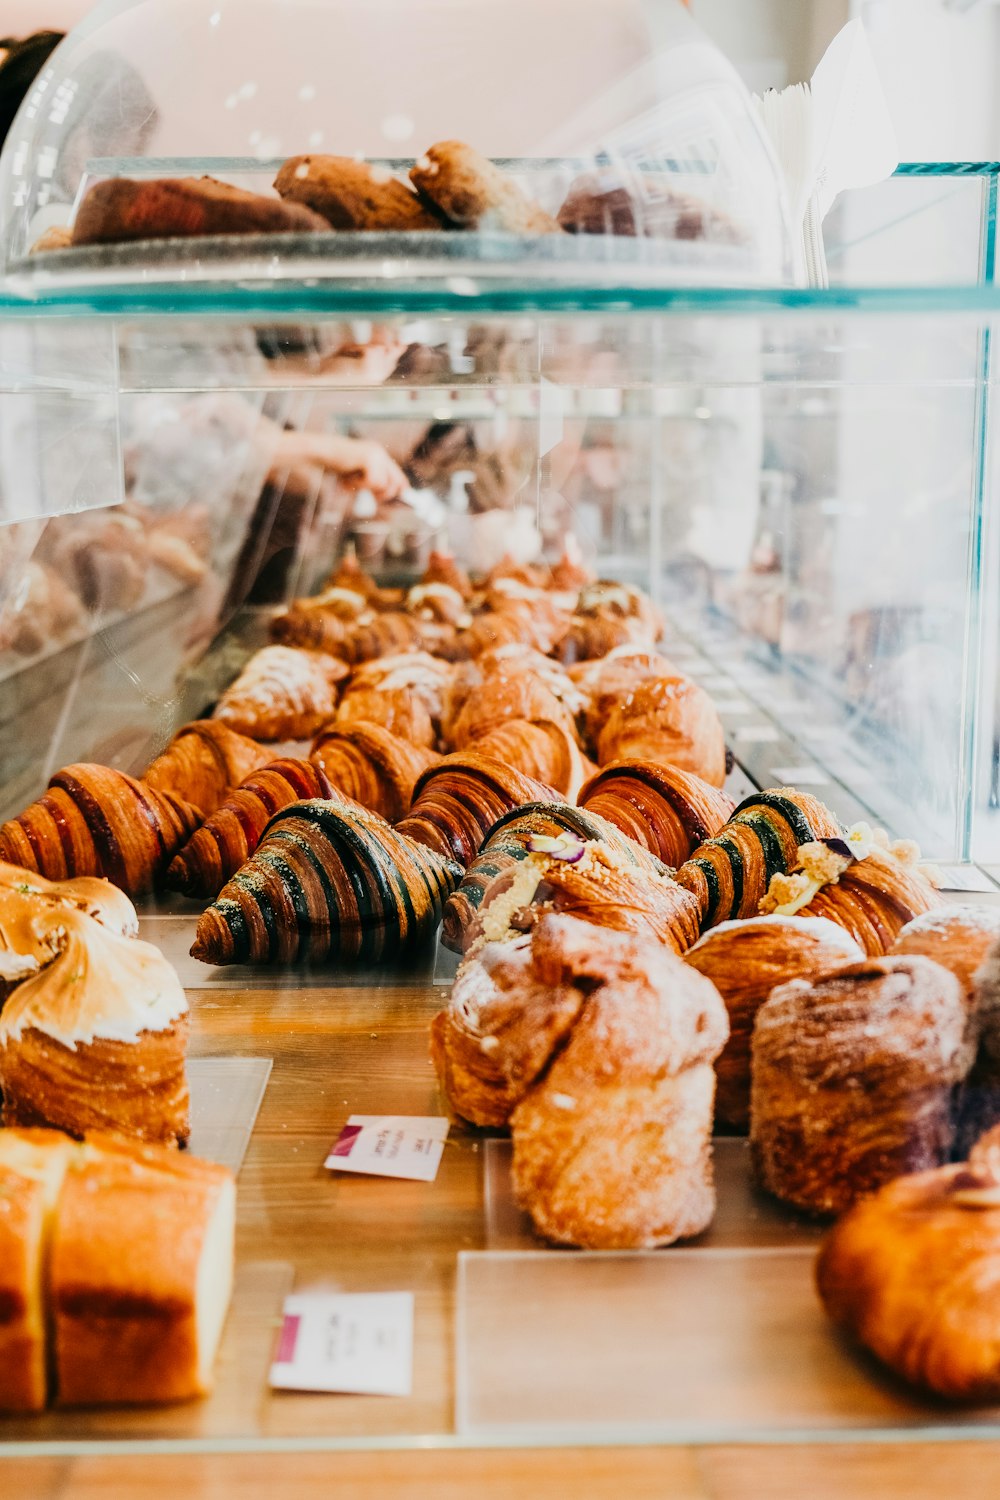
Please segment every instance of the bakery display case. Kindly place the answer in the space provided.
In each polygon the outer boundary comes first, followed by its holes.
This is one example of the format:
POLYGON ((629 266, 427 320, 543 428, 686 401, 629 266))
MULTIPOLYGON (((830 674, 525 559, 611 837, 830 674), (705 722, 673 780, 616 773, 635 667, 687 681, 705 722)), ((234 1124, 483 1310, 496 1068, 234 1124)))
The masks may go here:
MULTIPOLYGON (((589 2, 563 64, 569 6, 515 3, 352 6, 337 0, 107 0, 53 55, 0 158, 0 1079, 7 1126, 126 1130, 146 1143, 134 1174, 175 1194, 161 1236, 197 1229, 168 1317, 157 1256, 123 1334, 153 1355, 87 1389, 64 1331, 35 1410, 0 1416, 0 1456, 83 1454, 109 1444, 178 1452, 840 1439, 852 1433, 951 1438, 996 1432, 989 1262, 998 1229, 993 945, 1000 934, 1000 734, 994 369, 996 164, 906 164, 887 182, 844 196, 827 226, 828 288, 788 287, 789 241, 778 176, 748 96, 675 6, 589 2), (901 1222, 911 1212, 933 1259, 940 1222, 966 1261, 966 1300, 912 1357, 874 1334, 851 1286, 924 1317, 901 1222), (328 1368, 367 1339, 413 1358, 398 1383, 328 1368), (345 36, 371 97, 325 88, 316 59, 345 36), (46 1022, 57 967, 77 1000, 71 1021, 46 1022), (380 1157, 408 1149, 410 1121, 423 1174, 393 1177, 380 1157), (517 87, 499 94, 468 61, 488 54, 517 87), (364 1314, 323 1300, 352 1293, 390 1297, 364 1314), (383 1133, 366 1171, 349 1160, 371 1128, 383 1133), (154 1037, 138 1084, 125 1051, 154 1037), (231 1302, 223 1263, 227 1233, 236 1247, 231 1302), (105 1014, 116 984, 132 1009, 105 1014)), ((0 1175, 45 1182, 128 1175, 109 1144, 57 1147, 57 1167, 0 1148, 0 1175)), ((87 1224, 59 1185, 45 1212, 60 1277, 87 1224)), ((73 1298, 41 1269, 35 1355, 73 1298)))

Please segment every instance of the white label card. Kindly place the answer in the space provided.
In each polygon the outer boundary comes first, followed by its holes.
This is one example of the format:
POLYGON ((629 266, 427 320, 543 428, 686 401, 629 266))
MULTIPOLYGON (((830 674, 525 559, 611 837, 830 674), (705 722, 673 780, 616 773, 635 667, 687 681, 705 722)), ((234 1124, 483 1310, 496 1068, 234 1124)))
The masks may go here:
POLYGON ((351 1115, 326 1159, 325 1166, 331 1170, 431 1182, 436 1177, 449 1127, 448 1119, 441 1117, 380 1116, 351 1115))
POLYGON ((410 1292, 387 1293, 323 1294, 296 1294, 285 1300, 282 1328, 270 1373, 271 1387, 294 1390, 406 1396, 412 1393, 414 1296, 410 1292))

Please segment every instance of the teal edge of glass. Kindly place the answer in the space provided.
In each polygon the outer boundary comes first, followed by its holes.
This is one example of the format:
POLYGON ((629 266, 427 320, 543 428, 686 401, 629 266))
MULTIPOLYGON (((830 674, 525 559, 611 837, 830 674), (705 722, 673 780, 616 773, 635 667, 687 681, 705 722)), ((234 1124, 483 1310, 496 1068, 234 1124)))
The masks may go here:
MULTIPOLYGON (((22 317, 164 317, 191 316, 229 319, 283 316, 307 318, 352 315, 497 315, 531 313, 541 315, 636 314, 745 316, 802 313, 926 314, 994 316, 1000 312, 1000 289, 993 276, 981 275, 977 283, 892 286, 839 286, 817 289, 777 286, 641 285, 532 282, 491 284, 487 267, 477 268, 485 279, 477 288, 464 277, 461 292, 449 285, 461 268, 457 265, 436 284, 402 283, 394 277, 319 282, 245 281, 191 282, 181 279, 125 287, 116 284, 82 286, 32 285, 30 274, 10 278, 0 292, 0 320, 22 317)), ((989 201, 995 201, 1000 162, 901 162, 894 175, 901 177, 986 178, 989 201)))

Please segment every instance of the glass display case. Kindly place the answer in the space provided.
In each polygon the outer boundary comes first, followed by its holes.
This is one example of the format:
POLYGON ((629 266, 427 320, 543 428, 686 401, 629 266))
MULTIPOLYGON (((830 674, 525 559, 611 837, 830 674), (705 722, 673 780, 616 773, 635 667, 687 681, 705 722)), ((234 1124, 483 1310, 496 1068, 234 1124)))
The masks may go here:
MULTIPOLYGON (((822 799, 845 826, 866 821, 919 844, 965 901, 990 906, 1000 890, 1000 730, 994 355, 997 164, 905 165, 890 182, 844 197, 828 227, 829 289, 789 289, 781 192, 747 97, 674 6, 602 4, 475 3, 377 4, 151 0, 105 5, 58 50, 17 121, 0 164, 5 279, 0 297, 0 821, 19 814, 62 767, 88 761, 140 776, 181 725, 205 717, 268 633, 276 609, 319 591, 346 549, 384 589, 412 585, 436 548, 483 575, 502 559, 557 562, 569 535, 598 576, 643 588, 666 618, 662 653, 712 697, 727 734, 732 799, 788 784, 822 799), (525 201, 557 220, 575 183, 588 178, 599 218, 581 233, 520 233, 492 221, 425 232, 337 227, 36 243, 74 225, 100 185, 211 177, 266 197, 289 152, 335 150, 398 182, 437 140, 472 140, 525 201), (348 38, 352 73, 378 81, 368 101, 324 85, 317 59, 333 37, 348 38), (407 488, 385 499, 376 447, 401 467, 407 488), (488 87, 468 59, 486 57, 517 89, 488 87)), ((350 1115, 438 1117, 446 1112, 428 1056, 428 1023, 447 999, 457 959, 435 942, 379 965, 207 966, 189 955, 201 903, 159 890, 140 903, 141 932, 174 963, 191 1003, 192 1150, 238 1170, 237 1279, 212 1395, 197 1403, 0 1418, 0 1453, 71 1453, 106 1442, 195 1450, 805 1440, 833 1434, 991 1435, 995 1406, 946 1407, 881 1373, 831 1332, 813 1290, 815 1251, 825 1229, 754 1187, 745 1136, 714 1140, 718 1212, 708 1231, 653 1253, 585 1253, 547 1247, 515 1204, 506 1134, 453 1123, 433 1183, 335 1174, 324 1163, 350 1115), (409 1395, 311 1394, 270 1388, 286 1298, 293 1293, 412 1292, 414 1373, 409 1395)))

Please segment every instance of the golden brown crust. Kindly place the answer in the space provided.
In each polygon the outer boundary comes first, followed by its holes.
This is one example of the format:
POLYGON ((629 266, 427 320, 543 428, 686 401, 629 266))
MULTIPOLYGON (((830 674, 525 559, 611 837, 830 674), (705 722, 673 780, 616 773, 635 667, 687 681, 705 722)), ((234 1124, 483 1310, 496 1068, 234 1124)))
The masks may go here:
POLYGON ((951 1399, 985 1401, 1000 1397, 1000 1177, 990 1159, 997 1147, 988 1136, 969 1163, 901 1177, 856 1204, 837 1224, 823 1243, 816 1266, 817 1290, 829 1317, 907 1381, 951 1399))
POLYGON ((417 195, 387 170, 352 158, 322 155, 292 157, 283 164, 273 185, 282 199, 305 205, 336 230, 393 231, 416 231, 441 230, 444 222, 417 195))
POLYGON ((77 1043, 74 1050, 32 1026, 25 1029, 19 1039, 8 1038, 0 1050, 0 1086, 3 1096, 3 1124, 16 1127, 50 1126, 78 1137, 95 1130, 107 1130, 155 1143, 174 1144, 186 1142, 190 1132, 190 1100, 185 1070, 189 1019, 185 1014, 164 1030, 142 1032, 135 1042, 96 1039, 89 1044, 77 1043))
POLYGON ((414 789, 412 804, 405 819, 399 822, 397 830, 445 857, 453 859, 465 868, 470 865, 491 828, 502 815, 527 803, 551 797, 553 791, 510 765, 476 750, 447 756, 421 777, 414 789))
POLYGON ((751 1143, 756 1173, 766 1190, 807 1212, 833 1214, 902 1173, 939 1165, 947 1159, 952 1142, 951 1092, 971 1065, 967 1000, 955 976, 925 957, 871 959, 841 968, 814 982, 796 979, 775 989, 758 1012, 752 1038, 751 1143))
MULTIPOLYGON (((52 1247, 51 1285, 58 1405, 65 1406, 183 1401, 206 1393, 212 1349, 204 1349, 199 1328, 199 1304, 204 1292, 198 1281, 213 1220, 224 1209, 220 1199, 231 1194, 231 1176, 225 1168, 184 1156, 97 1138, 73 1158, 63 1184, 52 1247)), ((225 1234, 219 1230, 218 1269, 224 1274, 225 1234)), ((223 1281, 210 1294, 228 1300, 228 1285, 223 1281)))
POLYGON ((511 1106, 514 1193, 542 1235, 556 1242, 594 1248, 638 1248, 667 1243, 702 1231, 715 1211, 709 1147, 714 1080, 711 1065, 726 1036, 725 1010, 713 986, 653 945, 619 933, 602 933, 572 918, 548 915, 534 927, 530 947, 498 944, 464 967, 455 1010, 438 1028, 449 1036, 451 1072, 444 1070, 444 1087, 456 1089, 455 1107, 498 1117, 511 1106), (465 990, 474 983, 481 992, 470 998, 465 990))
POLYGON ((173 856, 198 825, 199 818, 194 809, 170 793, 160 793, 144 783, 110 768, 89 763, 66 767, 52 778, 47 791, 19 816, 0 826, 0 859, 57 881, 86 876, 105 877, 131 896, 146 894, 157 883, 173 856))
POLYGON ((735 808, 731 798, 699 777, 674 767, 641 760, 626 760, 604 767, 582 787, 577 803, 605 819, 673 868, 679 867, 704 840, 718 835, 735 808))
POLYGON ((215 811, 225 798, 253 772, 268 762, 268 752, 255 741, 238 733, 219 720, 200 720, 184 726, 174 736, 167 748, 149 765, 142 779, 156 791, 173 793, 196 809, 205 817, 215 811))
POLYGON ((410 808, 416 783, 423 774, 439 763, 440 757, 433 751, 401 739, 377 723, 351 721, 330 726, 318 736, 310 750, 310 759, 322 769, 334 790, 394 823, 403 818, 410 808))
POLYGON ((889 952, 902 929, 916 917, 942 907, 943 898, 918 869, 879 853, 853 863, 832 883, 823 886, 800 911, 800 915, 823 917, 842 925, 869 955, 876 957, 889 952))
POLYGON ((475 740, 475 750, 518 768, 524 774, 548 787, 574 803, 582 785, 595 769, 580 749, 575 733, 566 718, 559 722, 548 719, 531 721, 515 718, 492 728, 475 740))
POLYGON ((647 679, 611 709, 597 742, 598 760, 601 765, 624 759, 649 760, 673 765, 696 775, 714 787, 722 787, 726 774, 726 754, 722 724, 708 694, 688 677, 676 676, 647 679))
POLYGON ((627 645, 597 659, 580 661, 568 669, 569 675, 585 695, 587 701, 584 713, 584 739, 589 749, 596 750, 597 739, 609 714, 618 702, 629 696, 641 682, 654 678, 677 676, 676 668, 652 647, 627 645))
POLYGON ((865 955, 848 934, 831 922, 790 918, 760 917, 725 923, 712 929, 684 955, 685 962, 714 983, 726 1005, 730 1024, 730 1037, 716 1063, 716 1119, 727 1126, 745 1132, 750 1119, 750 1046, 756 1014, 774 988, 792 979, 814 980, 848 963, 860 961, 865 955))
POLYGON ((264 647, 250 658, 240 675, 222 695, 216 707, 214 717, 241 734, 262 741, 309 739, 334 717, 337 698, 337 684, 348 675, 343 665, 334 657, 318 652, 281 646, 264 647))
POLYGON ((79 208, 73 227, 73 245, 111 243, 172 237, 325 231, 327 222, 308 208, 240 189, 205 176, 201 178, 130 180, 118 177, 98 183, 88 192, 79 208))
POLYGON ((519 234, 561 233, 557 221, 523 193, 515 181, 467 144, 457 141, 445 141, 433 145, 410 171, 410 177, 418 192, 459 228, 497 230, 519 234))
POLYGON ((975 992, 975 976, 995 943, 1000 939, 1000 908, 955 904, 942 904, 913 919, 902 928, 890 950, 890 956, 921 955, 932 959, 952 972, 972 999, 975 992))
POLYGON ((425 704, 406 689, 352 688, 344 693, 337 710, 335 722, 337 726, 348 726, 359 721, 380 726, 399 739, 415 747, 434 750, 438 741, 434 726, 425 704))

